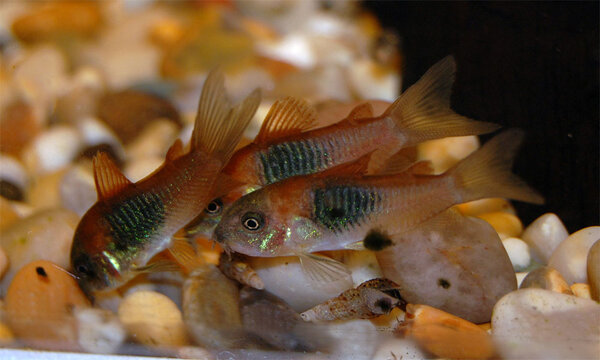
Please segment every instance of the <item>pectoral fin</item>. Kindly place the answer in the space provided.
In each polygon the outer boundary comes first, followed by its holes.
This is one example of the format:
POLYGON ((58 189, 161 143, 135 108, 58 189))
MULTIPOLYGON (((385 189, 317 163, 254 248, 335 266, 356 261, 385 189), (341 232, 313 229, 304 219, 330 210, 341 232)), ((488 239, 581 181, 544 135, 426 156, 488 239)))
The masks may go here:
POLYGON ((298 253, 297 255, 299 258, 303 270, 313 282, 320 284, 325 284, 335 282, 342 280, 346 280, 352 283, 351 274, 345 265, 335 260, 325 256, 316 254, 298 253))

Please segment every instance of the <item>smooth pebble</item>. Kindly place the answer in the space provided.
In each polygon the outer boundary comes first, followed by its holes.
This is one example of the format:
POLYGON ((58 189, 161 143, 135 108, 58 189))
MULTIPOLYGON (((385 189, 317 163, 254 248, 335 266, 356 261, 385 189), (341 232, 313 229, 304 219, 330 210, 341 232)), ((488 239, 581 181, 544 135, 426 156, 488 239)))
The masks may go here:
POLYGON ((418 145, 418 156, 420 160, 430 160, 432 163, 434 171, 437 174, 442 173, 479 148, 480 145, 477 136, 464 136, 460 137, 451 137, 423 142, 418 145))
POLYGON ((0 153, 0 181, 10 183, 16 189, 7 194, 3 188, 0 195, 6 199, 10 200, 23 201, 24 195, 29 183, 29 178, 27 172, 21 162, 16 158, 0 153))
MULTIPOLYGON (((3 107, 0 104, 0 127, 2 130, 0 133, 0 152, 3 154, 19 157, 21 152, 28 143, 40 133, 42 127, 34 109, 30 104, 22 101, 14 101, 3 107)), ((1 168, 6 165, 2 164, 1 168)))
POLYGON ((76 309, 74 314, 78 325, 78 342, 83 350, 91 353, 102 354, 111 354, 116 352, 126 339, 126 331, 120 323, 116 314, 108 310, 93 308, 84 308, 80 309, 76 309))
POLYGON ((593 300, 600 301, 600 241, 596 241, 592 247, 591 247, 587 257, 587 267, 588 283, 590 287, 590 292, 593 300))
POLYGON ((520 289, 527 288, 539 288, 554 291, 560 293, 572 295, 573 294, 570 287, 560 273, 556 270, 552 268, 544 266, 531 271, 527 274, 519 286, 520 289))
POLYGON ((327 352, 333 354, 340 359, 352 359, 354 360, 371 359, 379 345, 381 338, 374 325, 368 320, 350 320, 348 321, 328 323, 324 328, 326 336, 331 337, 330 347, 327 352))
POLYGON ((31 347, 54 350, 78 350, 77 337, 77 324, 72 312, 78 307, 90 307, 89 301, 79 288, 74 278, 64 269, 51 262, 43 260, 39 260, 28 264, 16 274, 6 294, 6 314, 8 322, 17 337, 31 347))
POLYGON ((163 157, 154 156, 154 157, 141 158, 127 163, 126 164, 123 171, 124 175, 132 182, 136 182, 144 178, 150 174, 165 162, 163 157))
POLYGON ((523 231, 523 226, 519 218, 512 214, 504 212, 491 212, 493 213, 478 214, 477 217, 484 220, 490 224, 496 231, 499 235, 501 239, 503 239, 511 237, 515 237, 519 238, 523 231))
POLYGON ((119 307, 118 312, 118 318, 133 339, 142 344, 152 346, 160 346, 173 347, 187 345, 187 339, 186 330, 181 311, 177 307, 167 296, 153 291, 139 291, 131 294, 124 298, 119 307))
POLYGON ((588 284, 584 283, 574 283, 576 284, 572 284, 570 288, 571 290, 575 296, 588 299, 592 299, 591 296, 590 287, 588 284))
POLYGON ((504 212, 516 215, 516 211, 512 205, 508 200, 501 198, 487 198, 456 205, 456 208, 464 215, 472 216, 476 216, 481 214, 495 212, 504 212))
POLYGON ((457 359, 489 359, 495 354, 495 348, 492 340, 488 333, 475 324, 453 315, 430 306, 409 304, 406 311, 406 322, 401 324, 397 330, 406 336, 415 340, 425 350, 439 357, 457 359))
POLYGON ((58 170, 69 164, 77 155, 84 144, 83 140, 80 133, 76 128, 65 125, 57 125, 48 129, 33 140, 33 141, 24 151, 23 155, 23 160, 29 170, 30 173, 38 175, 58 170))
POLYGON ((20 217, 19 215, 12 205, 12 203, 4 198, 0 197, 0 231, 16 222, 20 217))
POLYGON ((517 288, 514 270, 509 258, 497 234, 491 226, 483 220, 460 215, 457 211, 452 210, 442 214, 438 218, 398 238, 396 245, 375 253, 384 276, 401 286, 401 296, 409 303, 429 305, 476 323, 489 322, 494 305, 500 297, 517 288), (490 281, 481 279, 495 279, 490 281))
POLYGON ((564 225, 558 216, 553 213, 546 213, 538 218, 526 227, 521 237, 532 249, 532 255, 535 260, 543 264, 547 264, 553 252, 560 243, 566 239, 569 235, 564 225))
POLYGON ((492 333, 499 352, 503 359, 597 359, 600 343, 600 305, 594 301, 586 299, 542 289, 522 289, 508 294, 498 301, 494 309, 492 320, 492 333))
POLYGON ((502 243, 510 259, 516 272, 521 271, 529 266, 531 262, 531 258, 529 248, 527 244, 522 240, 518 238, 511 237, 504 239, 503 238, 502 243))
POLYGON ((157 157, 164 158, 165 154, 176 138, 179 130, 176 124, 166 119, 158 119, 145 126, 138 136, 126 147, 128 156, 133 161, 151 157, 157 157))
POLYGON ((97 197, 94 178, 90 163, 82 163, 70 167, 63 176, 60 182, 59 187, 61 202, 63 207, 72 211, 81 216, 97 201, 97 197))
POLYGON ((36 211, 44 210, 50 208, 56 208, 61 206, 61 197, 59 189, 62 180, 68 168, 64 168, 59 170, 41 175, 35 178, 31 183, 27 191, 26 202, 36 211))
POLYGON ((0 289, 4 295, 16 272, 29 263, 36 260, 46 260, 51 261, 61 267, 68 268, 70 264, 70 249, 74 232, 79 219, 77 215, 68 210, 56 209, 51 209, 36 213, 13 224, 7 228, 3 229, 0 235, 0 244, 8 256, 10 267, 0 284, 0 289))
POLYGON ((571 284, 579 282, 582 283, 587 283, 587 259, 588 253, 593 244, 600 239, 600 226, 592 226, 580 230, 572 234, 559 244, 552 254, 547 265, 558 270, 568 283, 571 284))

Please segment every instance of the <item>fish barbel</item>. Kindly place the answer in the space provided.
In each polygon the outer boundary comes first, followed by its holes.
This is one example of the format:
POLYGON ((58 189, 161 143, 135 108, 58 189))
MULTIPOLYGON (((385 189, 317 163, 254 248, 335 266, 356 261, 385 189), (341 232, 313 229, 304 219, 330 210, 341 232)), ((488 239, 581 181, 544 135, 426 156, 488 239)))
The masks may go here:
POLYGON ((218 174, 229 159, 260 102, 260 92, 256 89, 241 103, 233 108, 228 102, 224 86, 224 78, 221 72, 213 71, 207 78, 201 95, 189 152, 184 153, 182 142, 177 140, 167 153, 165 162, 154 172, 136 183, 130 182, 110 160, 106 154, 100 153, 94 158, 94 176, 99 200, 84 214, 75 232, 71 253, 72 270, 79 279, 80 286, 88 293, 118 287, 142 271, 147 271, 153 266, 146 264, 153 256, 171 245, 171 236, 201 212, 214 195, 211 192, 218 174))
POLYGON ((322 251, 363 248, 377 250, 394 243, 394 238, 434 217, 453 205, 487 197, 502 197, 534 203, 543 203, 543 198, 510 171, 515 155, 523 137, 520 130, 508 130, 495 137, 474 153, 443 174, 439 175, 420 175, 412 173, 388 174, 369 176, 341 176, 316 174, 308 176, 298 176, 264 187, 241 198, 224 213, 223 218, 215 230, 215 238, 225 248, 251 256, 265 257, 299 255, 322 251))
MULTIPOLYGON (((372 164, 382 163, 391 155, 403 148, 428 140, 447 137, 484 134, 496 130, 499 126, 491 123, 472 120, 457 114, 450 107, 450 96, 457 66, 452 56, 448 56, 430 68, 423 77, 403 93, 382 115, 374 117, 371 105, 367 103, 358 106, 341 122, 329 126, 310 130, 316 122, 316 111, 304 101, 290 97, 274 103, 264 121, 259 133, 253 142, 235 152, 222 173, 250 187, 250 191, 294 176, 317 173, 357 159, 372 152, 372 164)), ((241 194, 236 197, 218 198, 213 200, 203 214, 187 227, 191 237, 200 235, 211 239, 214 228, 221 218, 223 210, 230 206, 241 194)))

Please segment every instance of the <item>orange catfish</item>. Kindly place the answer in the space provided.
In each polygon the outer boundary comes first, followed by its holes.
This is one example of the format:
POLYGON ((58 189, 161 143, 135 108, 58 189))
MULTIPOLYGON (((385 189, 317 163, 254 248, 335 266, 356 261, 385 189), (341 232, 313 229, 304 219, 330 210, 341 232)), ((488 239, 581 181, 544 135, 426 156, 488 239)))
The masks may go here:
POLYGON ((206 80, 200 99, 189 151, 185 154, 181 141, 177 140, 167 153, 165 162, 153 173, 136 183, 129 181, 110 160, 105 154, 101 153, 94 158, 94 175, 98 197, 97 201, 82 218, 75 232, 71 253, 72 269, 83 289, 88 292, 111 289, 120 286, 140 272, 153 268, 147 263, 153 256, 172 245, 172 235, 201 212, 214 195, 212 192, 216 178, 229 159, 260 102, 260 94, 257 88, 242 103, 232 107, 227 99, 222 72, 211 72, 206 80))

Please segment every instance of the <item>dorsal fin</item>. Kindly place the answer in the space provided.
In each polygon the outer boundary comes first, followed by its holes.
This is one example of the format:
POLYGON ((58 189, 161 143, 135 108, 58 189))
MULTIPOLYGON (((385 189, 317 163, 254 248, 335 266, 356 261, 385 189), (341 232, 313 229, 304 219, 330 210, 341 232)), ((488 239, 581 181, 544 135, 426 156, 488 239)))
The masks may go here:
POLYGON ((178 158, 183 155, 184 155, 184 148, 181 139, 176 139, 176 140, 167 152, 165 162, 169 162, 174 160, 178 158))
POLYGON ((93 159, 94 178, 97 192, 98 200, 104 200, 109 198, 122 191, 126 187, 132 183, 124 176, 116 165, 105 152, 99 152, 93 159))
POLYGON ((319 177, 342 176, 364 175, 367 173, 372 153, 369 153, 351 162, 345 163, 315 174, 314 176, 319 177))
POLYGON ((263 123, 259 132, 254 141, 256 143, 264 143, 272 139, 299 133, 308 129, 316 122, 316 110, 304 100, 291 97, 278 100, 272 105, 263 123))
POLYGON ((351 122, 355 122, 360 119, 369 118, 373 117, 373 107, 369 102, 365 102, 354 107, 346 118, 346 120, 351 122))

